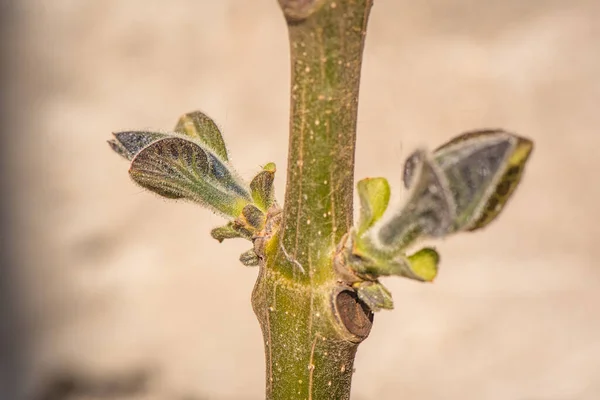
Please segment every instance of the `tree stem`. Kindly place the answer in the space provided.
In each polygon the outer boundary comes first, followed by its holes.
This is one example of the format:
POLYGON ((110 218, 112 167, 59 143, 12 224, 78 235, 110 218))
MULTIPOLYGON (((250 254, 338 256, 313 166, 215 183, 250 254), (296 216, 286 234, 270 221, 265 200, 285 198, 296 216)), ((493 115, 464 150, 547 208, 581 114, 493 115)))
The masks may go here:
POLYGON ((282 242, 288 256, 311 269, 311 273, 294 277, 301 280, 311 274, 313 279, 326 280, 331 278, 332 268, 315 269, 319 264, 310 263, 335 246, 352 225, 353 182, 356 127, 360 73, 364 40, 371 0, 315 1, 304 19, 298 20, 299 11, 294 12, 287 10, 292 69, 291 94, 290 137, 282 242))
POLYGON ((267 399, 349 399, 354 357, 358 344, 367 336, 371 328, 372 314, 358 301, 354 292, 334 271, 333 260, 336 246, 352 226, 354 156, 361 61, 368 17, 373 0, 278 0, 288 23, 292 66, 289 160, 285 201, 283 214, 274 216, 265 235, 255 247, 263 261, 253 295, 253 306, 262 328, 265 343, 267 370, 267 399))

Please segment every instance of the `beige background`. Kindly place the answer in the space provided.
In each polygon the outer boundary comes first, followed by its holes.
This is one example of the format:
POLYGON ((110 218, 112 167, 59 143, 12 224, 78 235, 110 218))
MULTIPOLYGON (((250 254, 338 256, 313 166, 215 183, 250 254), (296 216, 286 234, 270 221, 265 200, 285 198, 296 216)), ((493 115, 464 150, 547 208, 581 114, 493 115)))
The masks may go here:
MULTIPOLYGON (((278 164, 277 195, 282 200, 286 167, 289 66, 285 25, 275 0, 165 1, 115 0, 22 0, 15 5, 10 50, 15 104, 20 104, 19 125, 10 144, 13 212, 20 263, 14 282, 25 308, 20 338, 26 349, 26 399, 39 398, 62 374, 86 381, 89 393, 76 399, 96 399, 105 386, 149 370, 146 390, 129 396, 124 389, 118 399, 260 399, 263 395, 264 360, 259 328, 248 301, 257 271, 241 266, 236 257, 249 246, 244 241, 215 242, 207 232, 222 221, 194 205, 170 202, 139 190, 127 177, 127 163, 111 152, 105 142, 113 130, 142 128, 171 129, 180 114, 200 107, 223 127, 235 166, 248 179, 267 161, 278 164)), ((372 12, 367 39, 360 103, 356 177, 387 176, 399 192, 402 160, 417 146, 432 147, 465 130, 484 127, 504 127, 534 139, 537 145, 522 186, 502 217, 482 233, 458 235, 439 244, 443 268, 435 284, 425 285, 398 279, 384 281, 392 289, 397 310, 379 313, 370 338, 359 348, 353 390, 353 399, 591 400, 600 398, 600 254, 599 202, 600 138, 600 4, 596 1, 421 1, 377 0, 372 12)))

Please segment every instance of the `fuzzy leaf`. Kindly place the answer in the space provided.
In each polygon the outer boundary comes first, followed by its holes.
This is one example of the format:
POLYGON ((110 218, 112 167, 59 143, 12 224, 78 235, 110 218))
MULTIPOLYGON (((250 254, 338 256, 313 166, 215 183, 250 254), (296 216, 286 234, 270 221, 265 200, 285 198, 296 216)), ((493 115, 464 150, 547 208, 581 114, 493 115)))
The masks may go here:
POLYGON ((396 253, 402 250, 420 237, 443 237, 451 231, 456 217, 456 209, 452 195, 444 176, 438 167, 426 152, 421 150, 414 152, 409 159, 414 163, 416 176, 407 203, 382 225, 374 239, 374 243, 396 253))
POLYGON ((437 275, 439 259, 439 255, 435 249, 427 247, 420 250, 408 257, 411 271, 423 281, 430 282, 434 280, 437 275))
POLYGON ((224 161, 228 161, 228 156, 226 146, 219 128, 213 120, 205 114, 199 111, 195 111, 185 114, 180 118, 175 128, 176 132, 181 133, 190 137, 198 140, 204 144, 224 161))
POLYGON ((263 166, 263 170, 266 171, 274 173, 276 172, 276 164, 272 162, 270 162, 263 166))
MULTIPOLYGON (((433 157, 445 178, 455 203, 456 215, 452 231, 473 230, 482 228, 497 217, 518 185, 524 170, 525 164, 533 148, 533 143, 529 140, 501 130, 484 130, 465 133, 455 138, 435 150, 433 157)), ((410 186, 416 162, 410 158, 405 165, 404 180, 406 187, 410 186)))
POLYGON ((250 249, 240 255, 240 260, 243 265, 248 266, 255 266, 259 265, 260 261, 260 259, 256 252, 255 253, 254 249, 250 249))
POLYGON ((270 163, 265 166, 261 172, 254 177, 250 184, 250 188, 253 201, 261 210, 266 212, 275 202, 274 191, 274 185, 275 163, 270 163))
POLYGON ((213 182, 220 185, 246 199, 251 199, 251 198, 246 185, 232 168, 227 163, 223 162, 220 158, 209 151, 205 150, 209 160, 209 164, 210 168, 209 175, 213 182))
POLYGON ((241 216, 237 220, 243 221, 243 225, 245 225, 251 230, 257 232, 263 229, 265 221, 265 214, 260 210, 253 204, 248 204, 243 208, 241 216))
POLYGON ((144 131, 125 131, 113 133, 115 138, 108 141, 109 144, 113 150, 123 157, 131 161, 135 155, 145 147, 151 143, 161 138, 167 137, 169 135, 163 133, 144 131))
POLYGON ((388 181, 384 178, 365 178, 357 183, 357 187, 360 203, 360 214, 357 234, 360 235, 376 223, 383 215, 388 205, 390 197, 390 189, 388 181))
POLYGON ((516 188, 522 176, 525 164, 532 150, 533 145, 531 141, 503 131, 493 130, 466 133, 454 139, 437 149, 431 157, 423 151, 414 152, 407 160, 404 171, 404 184, 412 190, 408 201, 398 212, 383 225, 373 240, 375 245, 397 253, 417 239, 429 237, 439 238, 455 232, 480 229, 488 224, 497 217, 516 188))
POLYGON ((359 276, 367 280, 374 280, 382 276, 396 276, 403 277, 419 281, 424 281, 428 282, 433 280, 437 273, 437 264, 439 257, 433 248, 425 248, 410 256, 408 258, 400 254, 396 255, 383 253, 374 255, 356 250, 353 252, 353 256, 348 258, 348 262, 353 271, 359 276))
POLYGON ((393 309, 393 302, 391 294, 387 288, 378 282, 366 281, 354 283, 353 286, 359 298, 374 312, 380 311, 382 309, 393 309))
POLYGON ((498 216, 520 182, 527 161, 533 149, 533 143, 528 139, 500 130, 490 130, 469 132, 458 137, 437 149, 434 154, 437 161, 445 172, 456 199, 459 218, 456 229, 473 231, 484 227, 498 216), (459 162, 453 162, 457 157, 459 162))
POLYGON ((134 181, 143 187, 165 197, 172 198, 183 198, 197 202, 219 213, 234 217, 240 215, 244 206, 250 202, 250 196, 236 180, 233 173, 214 155, 193 141, 177 137, 167 137, 158 140, 145 147, 133 158, 130 169, 130 175, 134 181))
POLYGON ((215 239, 221 242, 226 239, 237 238, 242 238, 251 239, 252 233, 244 229, 242 229, 233 222, 229 222, 228 224, 220 227, 215 228, 211 230, 211 236, 215 239))
POLYGON ((433 281, 438 273, 439 254, 432 248, 424 248, 407 257, 405 253, 406 248, 418 239, 443 237, 454 232, 480 229, 496 218, 519 183, 526 162, 533 148, 532 141, 498 130, 491 130, 466 133, 441 146, 431 155, 422 150, 415 151, 406 161, 403 173, 404 185, 411 190, 407 202, 374 228, 373 215, 382 216, 373 212, 374 194, 379 190, 369 188, 370 180, 359 181, 358 190, 361 201, 361 214, 358 227, 346 246, 348 252, 345 259, 352 270, 361 281, 353 284, 359 297, 374 311, 384 308, 392 308, 391 297, 386 289, 378 283, 378 277, 396 275, 427 282, 433 281))

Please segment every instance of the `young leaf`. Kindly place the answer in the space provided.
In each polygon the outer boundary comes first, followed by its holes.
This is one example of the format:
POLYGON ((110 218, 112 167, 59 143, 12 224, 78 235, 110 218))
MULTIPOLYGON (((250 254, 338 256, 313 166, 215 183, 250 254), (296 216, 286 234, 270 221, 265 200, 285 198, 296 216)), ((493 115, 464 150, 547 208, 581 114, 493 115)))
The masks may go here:
MULTIPOLYGON (((457 170, 465 167, 460 165, 452 166, 452 163, 447 161, 457 154, 463 155, 464 164, 479 165, 478 172, 473 180, 482 179, 481 175, 489 175, 487 186, 481 193, 481 198, 471 209, 466 212, 461 229, 473 231, 484 227, 497 217, 520 182, 527 161, 533 149, 533 143, 528 139, 500 130, 487 130, 470 132, 462 135, 437 149, 435 155, 443 169, 449 171, 453 168, 457 170)), ((449 180, 452 185, 456 175, 461 175, 461 172, 448 173, 449 180)))
POLYGON ((359 298, 368 305, 371 310, 375 312, 384 309, 393 309, 393 302, 390 292, 377 280, 381 276, 391 276, 389 275, 401 276, 420 281, 431 282, 435 277, 437 273, 437 266, 439 259, 437 252, 431 248, 425 248, 407 258, 397 256, 393 259, 389 259, 369 260, 365 259, 361 260, 360 257, 351 257, 348 259, 356 264, 349 264, 355 272, 365 280, 358 281, 352 284, 359 298))
POLYGON ((357 182, 357 187, 360 203, 360 215, 358 225, 357 233, 359 236, 376 223, 383 215, 388 205, 390 196, 390 189, 388 181, 384 178, 367 178, 357 182))
POLYGON ((244 238, 250 240, 252 237, 252 232, 246 229, 241 227, 233 221, 223 226, 215 228, 211 230, 211 236, 217 240, 221 243, 224 239, 239 238, 244 238))
POLYGON ((354 283, 353 286, 359 298, 374 312, 380 311, 382 309, 393 309, 393 303, 392 296, 388 289, 379 282, 365 281, 354 283))
POLYGON ((227 189, 236 193, 242 197, 250 199, 250 195, 245 184, 241 183, 241 180, 235 171, 230 166, 219 159, 220 158, 211 152, 205 150, 209 160, 210 171, 209 172, 209 176, 215 184, 219 184, 227 189))
POLYGON ((243 209, 241 215, 237 220, 243 221, 243 225, 247 226, 250 231, 259 232, 264 227, 265 219, 265 214, 260 210, 253 204, 247 204, 243 209))
POLYGON ((181 133, 190 137, 198 140, 204 144, 224 161, 228 161, 228 156, 226 147, 219 128, 213 120, 205 114, 199 111, 195 111, 185 114, 180 118, 175 128, 175 132, 181 133))
POLYGON ((411 189, 411 194, 407 203, 400 211, 382 226, 373 242, 397 253, 419 237, 442 237, 455 232, 480 229, 497 217, 520 181, 525 165, 533 146, 531 141, 503 131, 494 130, 470 132, 460 136, 443 145, 431 156, 420 150, 409 157, 405 165, 404 174, 405 185, 411 189))
POLYGON ((400 254, 396 255, 387 253, 369 253, 369 248, 366 253, 355 247, 352 253, 352 257, 348 257, 348 263, 354 272, 360 277, 367 280, 373 280, 383 276, 398 276, 420 281, 431 282, 437 274, 437 264, 439 260, 439 256, 435 250, 430 248, 425 248, 410 256, 408 258, 400 254))
POLYGON ((275 163, 268 163, 259 174, 254 177, 250 184, 250 188, 253 201, 262 211, 266 212, 275 202, 273 181, 274 183, 275 163))
POLYGON ((244 206, 250 203, 250 196, 237 183, 231 184, 228 179, 222 178, 233 176, 224 164, 220 162, 218 158, 192 141, 177 137, 167 137, 158 140, 145 147, 133 158, 129 172, 133 180, 141 186, 163 196, 170 198, 183 198, 197 202, 217 212, 233 217, 240 215, 244 206), (215 159, 218 163, 215 167, 215 159))
POLYGON ((408 259, 410 266, 412 272, 419 277, 421 281, 429 282, 433 281, 437 275, 439 260, 439 255, 435 249, 426 247, 409 256, 408 259))
POLYGON ((527 139, 499 130, 486 130, 466 133, 441 146, 431 155, 421 150, 414 152, 406 161, 403 176, 405 186, 410 189, 410 195, 405 205, 373 229, 369 229, 370 207, 369 192, 364 182, 359 188, 363 210, 357 232, 349 249, 348 264, 360 276, 372 280, 380 276, 393 275, 402 276, 423 281, 431 281, 437 275, 439 256, 433 248, 424 248, 406 258, 404 250, 417 239, 442 237, 455 232, 480 229, 497 217, 516 188, 523 173, 524 167, 534 145, 527 139))
MULTIPOLYGON (((456 218, 453 231, 481 229, 497 217, 520 182, 524 167, 533 147, 533 143, 529 140, 501 130, 482 130, 463 134, 436 149, 433 156, 436 163, 446 178, 456 206, 456 218)), ((408 159, 406 164, 404 174, 405 185, 410 186, 415 160, 408 159)))
POLYGON ((108 142, 112 149, 123 157, 131 161, 135 155, 145 147, 151 143, 161 138, 167 137, 169 135, 163 133, 144 131, 126 131, 122 132, 117 132, 112 134, 116 137, 108 141, 108 142))
POLYGON ((448 187, 448 183, 439 168, 425 151, 418 150, 409 158, 415 167, 415 181, 411 188, 411 192, 407 203, 382 225, 376 234, 374 241, 378 245, 398 253, 419 237, 442 237, 450 232, 456 217, 456 208, 452 194, 448 187))
POLYGON ((246 266, 255 266, 259 265, 260 261, 260 259, 254 249, 251 249, 241 254, 239 260, 240 258, 241 263, 246 266))

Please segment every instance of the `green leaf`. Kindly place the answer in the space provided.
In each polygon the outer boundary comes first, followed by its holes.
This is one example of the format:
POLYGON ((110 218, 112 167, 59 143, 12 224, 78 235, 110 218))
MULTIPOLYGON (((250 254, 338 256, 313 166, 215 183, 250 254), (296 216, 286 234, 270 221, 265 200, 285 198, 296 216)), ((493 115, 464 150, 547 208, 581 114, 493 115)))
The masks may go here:
POLYGON ((519 184, 527 161, 533 149, 533 141, 501 130, 487 130, 470 132, 462 135, 442 146, 435 151, 435 157, 445 171, 452 187, 456 186, 469 194, 476 193, 471 197, 476 199, 469 204, 459 208, 459 214, 464 215, 457 229, 461 229, 473 231, 484 227, 498 216, 519 184), (464 175, 468 165, 477 165, 476 172, 464 175), (471 184, 465 176, 479 182, 483 189, 478 191, 474 189, 478 184, 471 184), (449 161, 457 154, 461 154, 461 162, 454 165, 449 161))
POLYGON ((430 282, 434 280, 437 275, 439 260, 439 255, 435 249, 426 247, 409 256, 408 259, 411 271, 423 281, 430 282))
POLYGON ((261 172, 254 177, 250 184, 250 188, 253 201, 261 210, 266 212, 275 202, 274 188, 273 181, 274 183, 275 163, 270 163, 265 166, 261 172))
POLYGON ((437 274, 437 265, 439 261, 439 257, 436 251, 431 248, 425 248, 408 257, 401 254, 396 255, 389 253, 371 253, 355 248, 352 252, 352 256, 348 258, 348 263, 352 270, 360 277, 366 280, 375 280, 382 276, 396 276, 403 277, 419 281, 431 282, 437 274))
POLYGON ((135 155, 145 147, 156 140, 169 136, 168 134, 155 132, 143 131, 124 131, 113 133, 115 138, 108 141, 109 144, 113 150, 123 157, 131 161, 135 155))
POLYGON ((254 249, 250 249, 240 255, 240 260, 243 265, 248 266, 258 266, 260 263, 260 259, 256 252, 255 253, 254 249))
POLYGON ((199 111, 194 111, 185 114, 180 118, 175 128, 176 132, 181 133, 190 137, 198 140, 208 147, 213 152, 223 160, 228 162, 228 156, 226 146, 219 128, 213 120, 205 114, 199 111))
POLYGON ((406 160, 403 176, 405 186, 411 190, 408 199, 403 207, 387 213, 383 221, 372 230, 373 224, 369 224, 373 200, 366 181, 359 188, 362 206, 359 227, 349 247, 348 263, 355 273, 366 280, 374 280, 381 276, 395 275, 423 281, 431 281, 437 276, 439 255, 433 248, 424 248, 406 258, 406 248, 419 239, 443 237, 456 232, 480 229, 496 218, 519 183, 527 160, 534 146, 530 140, 499 130, 486 130, 466 133, 441 146, 432 155, 419 149, 406 160))
MULTIPOLYGON (((483 228, 497 217, 520 182, 526 162, 533 148, 533 143, 529 140, 501 130, 483 130, 464 133, 435 150, 433 157, 445 178, 456 207, 456 217, 451 231, 474 230, 483 228)), ((405 169, 405 185, 410 186, 415 162, 408 160, 405 169)))
POLYGON ((384 178, 365 178, 357 183, 357 187, 360 203, 360 214, 357 234, 360 235, 376 223, 383 215, 388 205, 390 197, 390 189, 388 181, 384 178))
MULTIPOLYGON (((226 196, 219 195, 217 191, 231 192, 238 197, 244 199, 244 204, 250 201, 250 195, 246 187, 234 171, 217 155, 201 140, 205 139, 225 155, 224 146, 218 147, 222 140, 219 133, 220 142, 210 131, 212 121, 208 118, 209 123, 205 121, 208 134, 203 137, 200 133, 194 134, 189 126, 185 133, 189 136, 184 137, 177 133, 164 133, 144 131, 127 131, 114 133, 115 139, 109 141, 111 148, 122 156, 132 161, 130 172, 133 179, 141 185, 167 198, 186 198, 205 204, 220 212, 224 212, 221 208, 228 209, 226 196), (173 186, 177 176, 197 181, 198 174, 202 176, 202 180, 210 186, 205 196, 200 193, 203 184, 196 182, 198 188, 188 182, 187 188, 173 186), (179 157, 178 165, 170 165, 177 157, 178 148, 182 150, 182 155, 193 155, 194 160, 179 157), (221 206, 217 206, 219 196, 226 203, 221 206), (210 197, 217 202, 212 205, 205 200, 210 197), (152 165, 149 169, 141 165, 150 161, 152 165), (183 173, 188 168, 191 175, 183 173), (193 197, 190 192, 197 192, 193 197), (158 182, 164 178, 165 182, 158 182)), ((189 118, 197 122, 196 126, 202 123, 196 121, 201 117, 196 113, 185 114, 180 122, 185 128, 189 118)), ((232 212, 230 208, 226 213, 232 212)))
POLYGON ((141 186, 165 197, 172 198, 183 198, 194 201, 222 214, 236 218, 250 201, 250 196, 238 181, 228 167, 213 154, 192 141, 178 137, 167 137, 158 140, 145 147, 133 158, 129 172, 133 180, 141 186))
POLYGON ((354 283, 353 286, 360 300, 361 300, 374 312, 380 311, 382 309, 393 309, 393 303, 392 296, 388 289, 379 282, 365 281, 354 283))
POLYGON ((408 200, 403 207, 395 211, 394 215, 387 219, 372 239, 373 243, 389 252, 398 253, 418 239, 426 237, 443 237, 451 231, 456 217, 456 208, 452 194, 448 187, 447 181, 437 165, 425 151, 418 150, 409 157, 410 163, 415 166, 415 177, 408 200))
POLYGON ((222 227, 214 228, 211 232, 211 236, 220 242, 226 239, 235 238, 244 238, 250 240, 255 236, 261 232, 264 227, 266 219, 266 215, 253 204, 246 204, 243 208, 239 216, 233 221, 222 227))
POLYGON ((263 170, 266 171, 274 173, 276 172, 276 164, 272 162, 270 162, 263 166, 263 170))
POLYGON ((264 213, 253 204, 247 204, 243 209, 241 215, 238 219, 240 223, 246 226, 251 230, 255 232, 258 232, 263 229, 265 222, 266 217, 264 213))
POLYGON ((246 199, 251 199, 247 186, 232 168, 225 162, 208 150, 204 150, 208 157, 210 169, 208 177, 212 179, 214 183, 217 183, 229 190, 234 192, 246 199))
POLYGON ((250 240, 252 237, 252 232, 240 226, 233 221, 232 221, 227 224, 223 226, 215 228, 211 230, 211 236, 217 240, 221 243, 224 239, 239 238, 244 238, 250 240))
POLYGON ((464 134, 443 145, 430 155, 420 149, 410 156, 405 164, 404 177, 405 186, 411 190, 407 203, 386 221, 376 234, 371 234, 371 241, 374 246, 398 254, 417 239, 430 237, 437 238, 443 237, 455 232, 480 229, 488 224, 497 217, 516 188, 522 176, 525 164, 531 152, 533 146, 531 141, 503 131, 477 131, 464 134))

